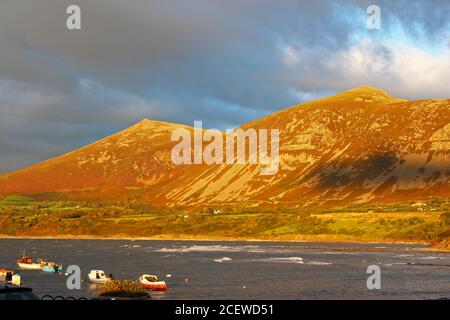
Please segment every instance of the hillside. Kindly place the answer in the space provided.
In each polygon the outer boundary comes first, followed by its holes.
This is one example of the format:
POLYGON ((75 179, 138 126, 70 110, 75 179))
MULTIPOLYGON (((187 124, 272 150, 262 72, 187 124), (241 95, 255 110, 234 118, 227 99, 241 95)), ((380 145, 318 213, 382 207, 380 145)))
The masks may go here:
POLYGON ((114 199, 121 202, 129 192, 133 193, 150 185, 154 185, 171 179, 185 170, 182 166, 174 166, 170 160, 171 140, 171 132, 181 127, 191 131, 191 127, 145 119, 125 130, 72 152, 19 171, 0 176, 0 194, 6 195, 19 193, 28 194, 43 198, 104 199, 114 199))
MULTIPOLYGON (((150 120, 145 120, 123 131, 65 155, 19 171, 0 176, 0 196, 29 195, 42 199, 94 200, 100 202, 112 202, 132 204, 146 204, 170 207, 187 207, 231 205, 308 207, 328 207, 338 205, 378 202, 383 203, 444 197, 450 197, 450 99, 411 101, 395 98, 381 90, 366 86, 353 89, 334 96, 298 105, 246 124, 241 128, 280 129, 280 170, 273 176, 260 176, 261 165, 174 165, 169 155, 175 143, 170 140, 172 130, 183 126, 150 120)), ((192 132, 193 128, 183 127, 192 132)))

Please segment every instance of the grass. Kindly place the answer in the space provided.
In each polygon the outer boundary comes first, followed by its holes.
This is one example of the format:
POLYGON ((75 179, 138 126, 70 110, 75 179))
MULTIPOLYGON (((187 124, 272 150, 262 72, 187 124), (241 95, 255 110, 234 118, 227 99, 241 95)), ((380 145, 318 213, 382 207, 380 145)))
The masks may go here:
POLYGON ((140 298, 148 295, 148 291, 146 290, 140 285, 135 282, 128 280, 110 280, 105 283, 100 290, 99 295, 103 297, 112 297, 135 298, 140 298))
POLYGON ((33 200, 33 198, 27 196, 17 195, 10 195, 1 200, 0 201, 0 205, 7 205, 20 206, 29 205, 33 200))
POLYGON ((418 211, 413 202, 383 205, 373 204, 322 209, 314 208, 304 208, 300 209, 269 207, 264 208, 242 207, 223 207, 220 214, 214 214, 211 208, 198 209, 188 212, 186 210, 157 208, 142 206, 112 206, 87 203, 74 203, 66 201, 46 201, 32 200, 23 196, 13 196, 0 201, 0 234, 14 236, 71 236, 124 237, 214 239, 259 239, 263 240, 358 241, 390 242, 394 241, 425 242, 444 247, 449 247, 450 227, 450 207, 448 199, 434 199, 427 202, 424 211, 418 211))

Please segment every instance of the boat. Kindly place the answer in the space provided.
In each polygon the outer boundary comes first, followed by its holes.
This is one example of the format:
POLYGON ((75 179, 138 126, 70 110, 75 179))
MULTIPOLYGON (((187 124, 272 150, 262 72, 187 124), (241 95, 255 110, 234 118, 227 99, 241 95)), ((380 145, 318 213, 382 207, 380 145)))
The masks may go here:
POLYGON ((158 277, 154 275, 144 274, 138 280, 139 283, 146 289, 154 291, 166 291, 167 289, 167 285, 165 281, 158 281, 158 277))
POLYGON ((103 284, 110 280, 110 278, 109 276, 108 278, 103 270, 91 270, 89 274, 88 275, 89 281, 90 283, 99 284, 103 284))
POLYGON ((41 270, 41 264, 39 263, 33 263, 32 259, 31 257, 24 256, 16 261, 19 269, 32 270, 41 270))
POLYGON ((58 264, 54 262, 49 262, 42 260, 40 262, 41 270, 45 272, 56 273, 60 273, 62 270, 62 264, 58 264))

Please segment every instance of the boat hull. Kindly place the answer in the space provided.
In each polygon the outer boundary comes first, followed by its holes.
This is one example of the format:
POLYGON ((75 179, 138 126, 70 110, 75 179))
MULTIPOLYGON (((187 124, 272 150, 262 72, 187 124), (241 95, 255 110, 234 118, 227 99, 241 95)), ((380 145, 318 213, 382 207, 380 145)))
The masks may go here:
POLYGON ((45 272, 52 273, 58 273, 62 271, 62 269, 60 266, 56 271, 55 268, 51 267, 42 267, 41 270, 45 272))
POLYGON ((89 282, 93 284, 104 284, 110 280, 108 278, 104 279, 89 278, 89 282))
POLYGON ((167 285, 164 281, 160 281, 152 283, 143 283, 142 281, 138 282, 146 289, 148 290, 155 291, 166 291, 167 289, 167 285))
POLYGON ((41 270, 41 265, 36 263, 32 263, 30 264, 26 263, 22 263, 18 262, 17 264, 19 269, 28 270, 41 270))

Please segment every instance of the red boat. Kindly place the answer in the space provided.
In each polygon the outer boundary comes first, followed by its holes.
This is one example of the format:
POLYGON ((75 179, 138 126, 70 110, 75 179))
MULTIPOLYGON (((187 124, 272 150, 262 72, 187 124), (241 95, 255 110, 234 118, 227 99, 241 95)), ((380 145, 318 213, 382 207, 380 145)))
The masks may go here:
POLYGON ((41 270, 41 266, 40 263, 33 263, 32 259, 31 257, 23 256, 23 257, 17 260, 17 265, 19 269, 34 270, 41 270))
POLYGON ((157 276, 153 275, 144 274, 138 280, 141 285, 145 288, 149 290, 156 291, 166 291, 167 289, 167 284, 163 281, 158 281, 158 280, 157 276))

